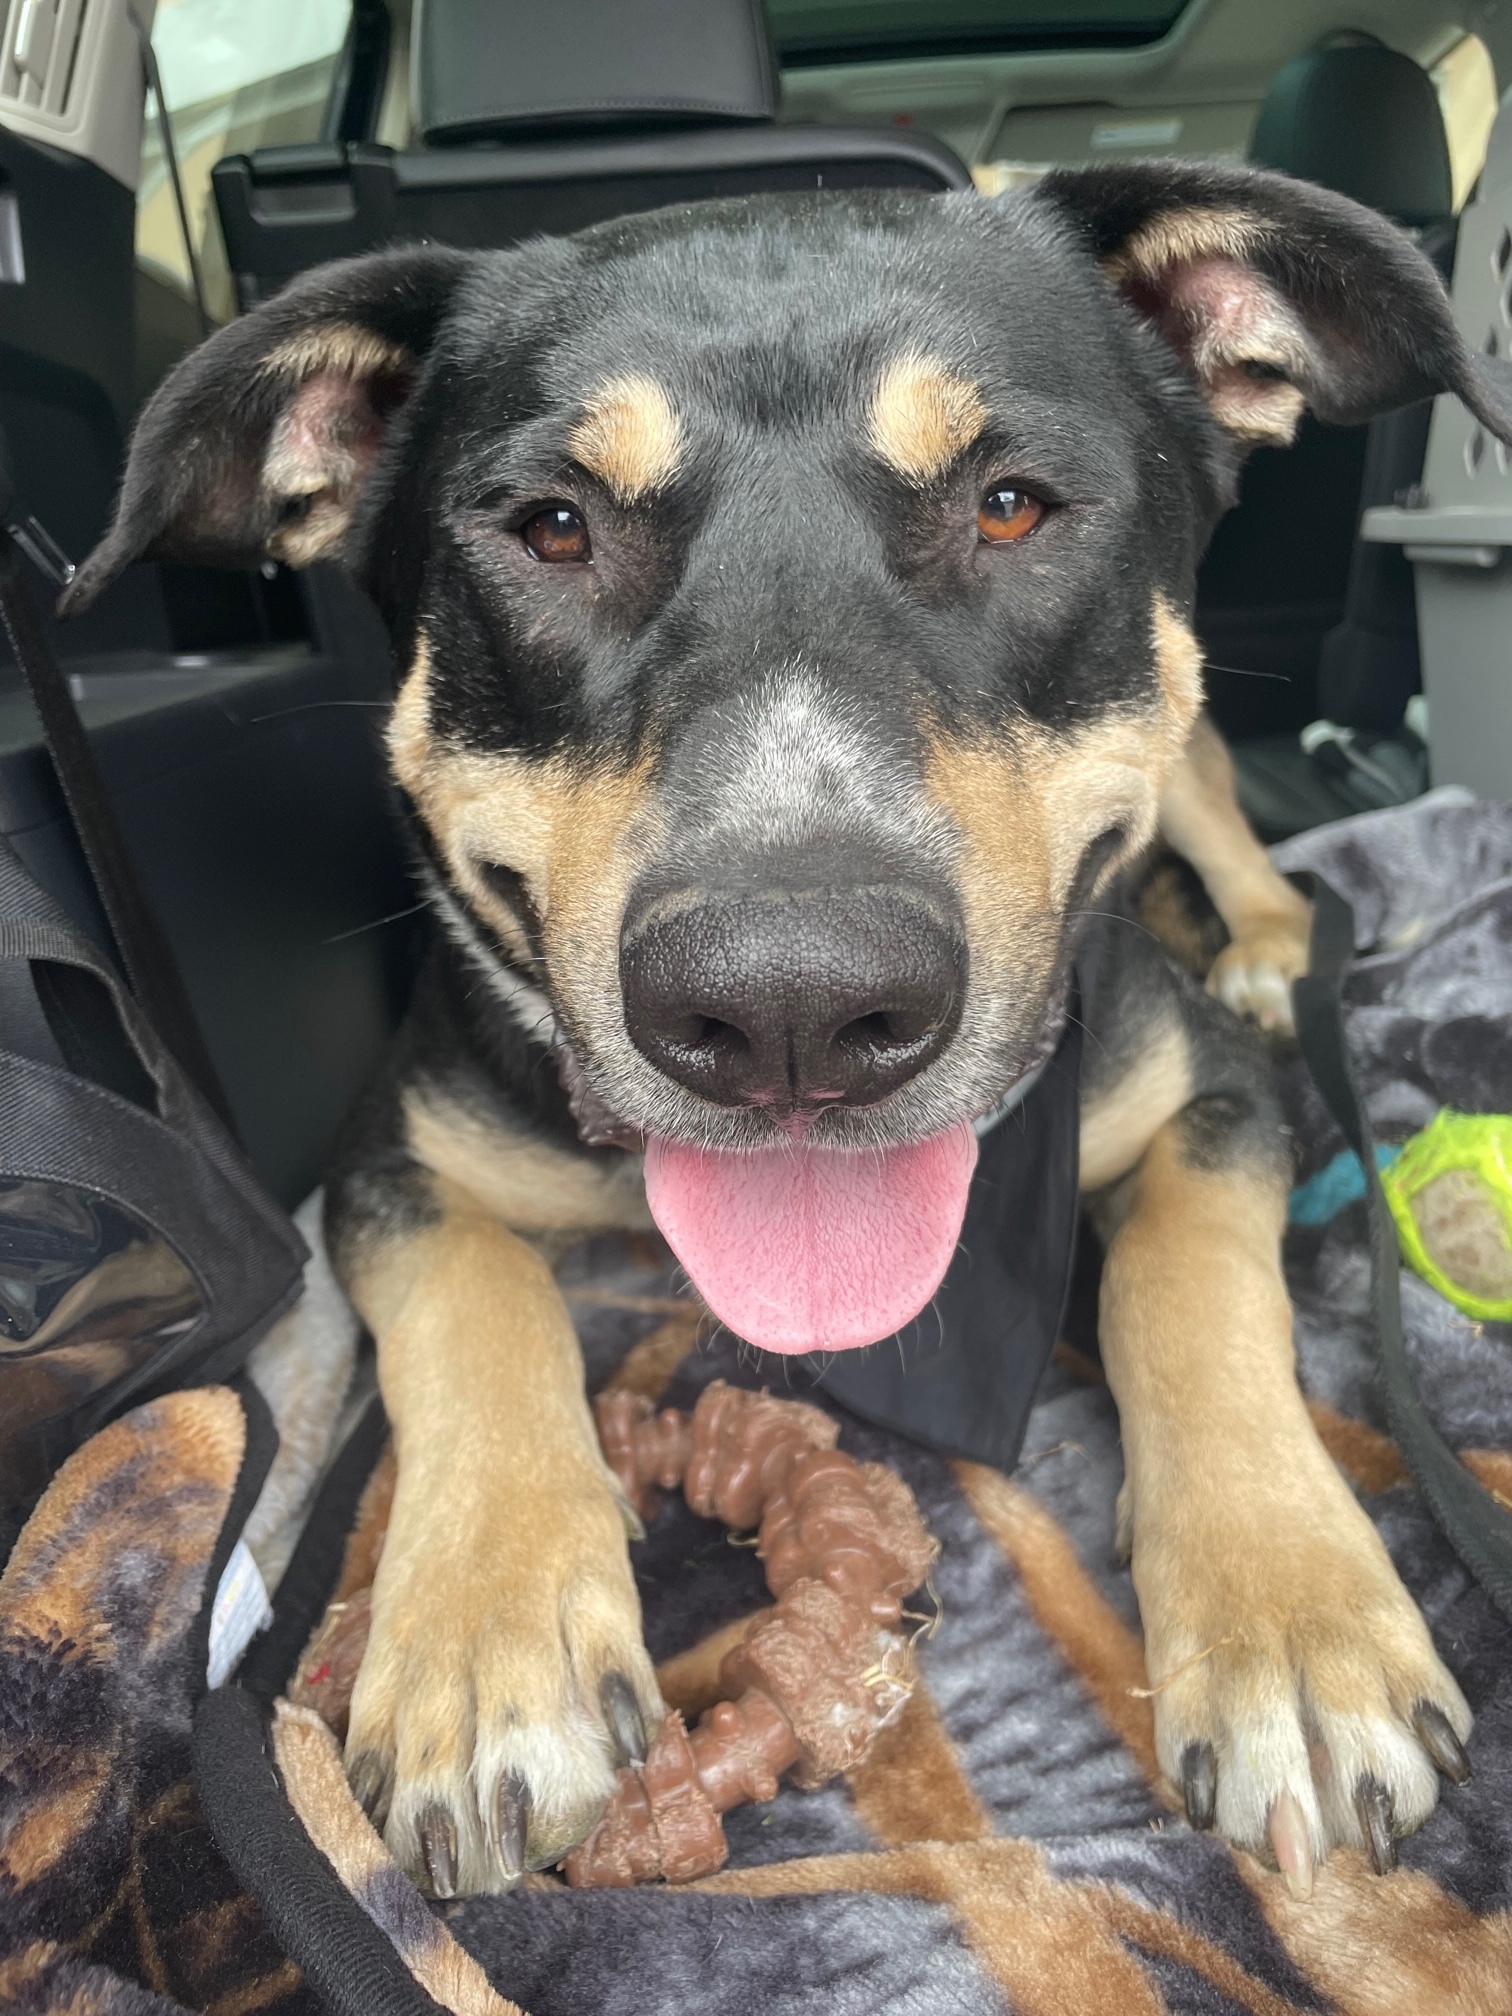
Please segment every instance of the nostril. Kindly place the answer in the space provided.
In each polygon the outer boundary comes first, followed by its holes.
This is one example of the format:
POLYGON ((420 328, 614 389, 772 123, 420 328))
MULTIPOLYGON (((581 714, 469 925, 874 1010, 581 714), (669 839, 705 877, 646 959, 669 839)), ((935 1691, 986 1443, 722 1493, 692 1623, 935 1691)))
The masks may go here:
POLYGON ((835 1039, 841 1046, 852 1049, 888 1047, 898 1040, 891 1026, 891 1017, 879 1011, 852 1020, 837 1031, 835 1039))
POLYGON ((837 1030, 833 1041, 845 1050, 880 1052, 912 1049, 924 1042, 941 1027, 940 1018, 920 1011, 899 1010, 877 1010, 852 1020, 837 1030))
POLYGON ((750 1050, 749 1039, 739 1027, 728 1021, 693 1010, 681 1018, 669 1019, 665 1026, 666 1041, 690 1055, 734 1059, 750 1050))
POLYGON ((750 1043, 745 1033, 733 1023, 709 1016, 699 1016, 697 1030, 693 1038, 694 1046, 733 1058, 749 1051, 750 1043))

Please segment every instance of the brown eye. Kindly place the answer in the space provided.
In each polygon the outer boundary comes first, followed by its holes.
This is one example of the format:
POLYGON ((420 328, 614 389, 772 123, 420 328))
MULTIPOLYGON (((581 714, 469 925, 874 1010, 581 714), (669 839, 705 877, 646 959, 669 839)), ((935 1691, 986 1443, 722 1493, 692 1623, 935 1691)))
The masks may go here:
POLYGON ((1006 486, 994 490, 985 496, 977 516, 978 531, 982 540, 993 544, 1013 542, 1024 538, 1034 531, 1045 517, 1047 508, 1043 501, 1026 490, 1006 486))
POLYGON ((593 555, 585 521, 573 507, 558 504, 549 506, 537 512, 520 527, 520 536, 531 557, 544 562, 588 562, 593 555))

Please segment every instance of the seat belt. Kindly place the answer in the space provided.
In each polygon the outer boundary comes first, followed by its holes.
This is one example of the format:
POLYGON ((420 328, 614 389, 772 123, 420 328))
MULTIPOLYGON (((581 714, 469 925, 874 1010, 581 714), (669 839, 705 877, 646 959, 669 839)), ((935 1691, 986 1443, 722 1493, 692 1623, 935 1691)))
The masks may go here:
MULTIPOLYGON (((39 715, 44 739, 124 972, 141 1010, 233 1139, 239 1139, 228 1101, 200 1030, 173 953, 137 875, 84 726, 65 679, 54 658, 23 573, 17 528, 10 523, 15 498, 3 440, 0 436, 0 618, 39 715)), ((52 545, 29 520, 27 546, 34 549, 52 545)))
POLYGON ((1439 1435, 1418 1400, 1408 1363, 1402 1326, 1397 1232, 1378 1174, 1369 1119, 1350 1061, 1343 1015, 1343 986, 1355 954, 1354 917, 1349 903, 1319 876, 1297 877, 1310 883, 1314 912, 1308 973, 1293 984, 1297 1036, 1307 1064, 1332 1117, 1359 1158, 1364 1174, 1370 1235, 1371 1323, 1381 1392, 1389 1429, 1438 1526, 1502 1616, 1512 1620, 1512 1516, 1474 1477, 1439 1435))

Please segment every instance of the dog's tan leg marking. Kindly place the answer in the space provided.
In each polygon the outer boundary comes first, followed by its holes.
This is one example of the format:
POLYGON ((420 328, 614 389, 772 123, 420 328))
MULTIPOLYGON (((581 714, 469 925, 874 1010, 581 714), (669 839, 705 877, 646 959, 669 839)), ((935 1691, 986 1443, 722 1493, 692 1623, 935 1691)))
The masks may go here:
POLYGON ((1184 760, 1163 789, 1160 804, 1160 826, 1165 839, 1193 865, 1229 932, 1231 941, 1215 959, 1207 979, 1208 990, 1238 1014, 1251 1016, 1265 1029, 1292 1032, 1291 982, 1307 969, 1311 907, 1274 868, 1238 807, 1231 758, 1220 736, 1204 716, 1195 724, 1184 760))
POLYGON ((1435 1705, 1463 1740, 1472 1718, 1375 1531, 1316 1437, 1295 1379, 1290 1310, 1279 1262, 1287 1177, 1216 1153, 1194 1107, 1165 1120, 1109 1206, 1115 1225, 1105 1264, 1100 1322, 1104 1363, 1120 1412, 1132 1522, 1133 1572, 1143 1618, 1161 1767, 1187 1790, 1189 1811, 1251 1849, 1273 1842, 1293 1889, 1306 1894, 1314 1865, 1333 1845, 1363 1840, 1357 1800, 1363 1780, 1385 1789, 1395 1832, 1416 1828, 1435 1804, 1438 1778, 1412 1727, 1421 1704, 1435 1705))
POLYGON ((357 1256, 350 1289, 378 1342, 380 1387, 394 1430, 399 1469, 393 1511, 374 1589, 372 1636, 354 1694, 347 1754, 355 1788, 371 1800, 389 1790, 385 1836, 396 1859, 442 1894, 503 1888, 529 1864, 550 1863, 590 1829, 607 1797, 618 1758, 610 1726, 633 1695, 648 1730, 661 1716, 655 1679, 645 1652, 620 1507, 598 1451, 575 1333, 544 1258, 455 1182, 438 1178, 430 1223, 357 1256), (528 1840, 521 1842, 522 1794, 529 1796, 528 1840))

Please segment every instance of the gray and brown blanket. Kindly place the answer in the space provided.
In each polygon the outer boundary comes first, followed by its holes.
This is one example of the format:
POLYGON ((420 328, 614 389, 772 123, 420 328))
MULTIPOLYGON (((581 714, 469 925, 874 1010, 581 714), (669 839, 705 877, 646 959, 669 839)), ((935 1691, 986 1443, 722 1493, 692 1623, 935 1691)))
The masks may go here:
MULTIPOLYGON (((1112 1561, 1113 1501, 1121 1474, 1116 1417, 1078 1308, 1043 1384, 1015 1476, 942 1459, 842 1416, 842 1446, 900 1469, 940 1542, 938 1631, 918 1644, 923 1689, 851 1779, 730 1815, 728 1868, 687 1888, 582 1893, 540 1876, 512 1895, 429 1907, 391 1864, 345 1788, 333 1740, 309 1711, 274 1705, 326 1600, 364 1583, 383 1516, 382 1421, 369 1409, 330 1466, 238 1684, 205 1693, 207 1598, 258 1494, 272 1449, 268 1410, 252 1387, 178 1393, 139 1409, 94 1438, 55 1479, 0 1581, 0 2010, 63 2016, 435 2011, 605 2016, 819 2016, 1232 2016, 1512 2016, 1512 1636, 1440 1539, 1381 1426, 1372 1385, 1363 1204, 1288 1235, 1301 1371, 1319 1431, 1374 1518, 1476 1713, 1470 1784, 1450 1789, 1391 1877, 1374 1878, 1360 1853, 1336 1853, 1305 1904, 1255 1860, 1187 1827, 1153 1756, 1150 1701, 1130 1580, 1112 1561)), ((1512 811, 1445 794, 1315 833, 1281 851, 1282 866, 1318 868, 1354 902, 1364 956, 1350 985, 1352 1047, 1380 1139, 1401 1140, 1439 1110, 1512 1111, 1512 811)), ((686 1406, 710 1378, 801 1389, 699 1325, 655 1248, 600 1242, 577 1255, 564 1275, 594 1383, 618 1382, 686 1406)), ((764 1601, 760 1565, 672 1499, 635 1550, 649 1642, 671 1701, 702 1706, 731 1627, 764 1601)), ((1483 1481, 1512 1504, 1512 1334, 1474 1323, 1408 1275, 1402 1297, 1423 1403, 1483 1481)), ((1298 1063, 1286 1077, 1304 1179, 1342 1147, 1298 1063)))

